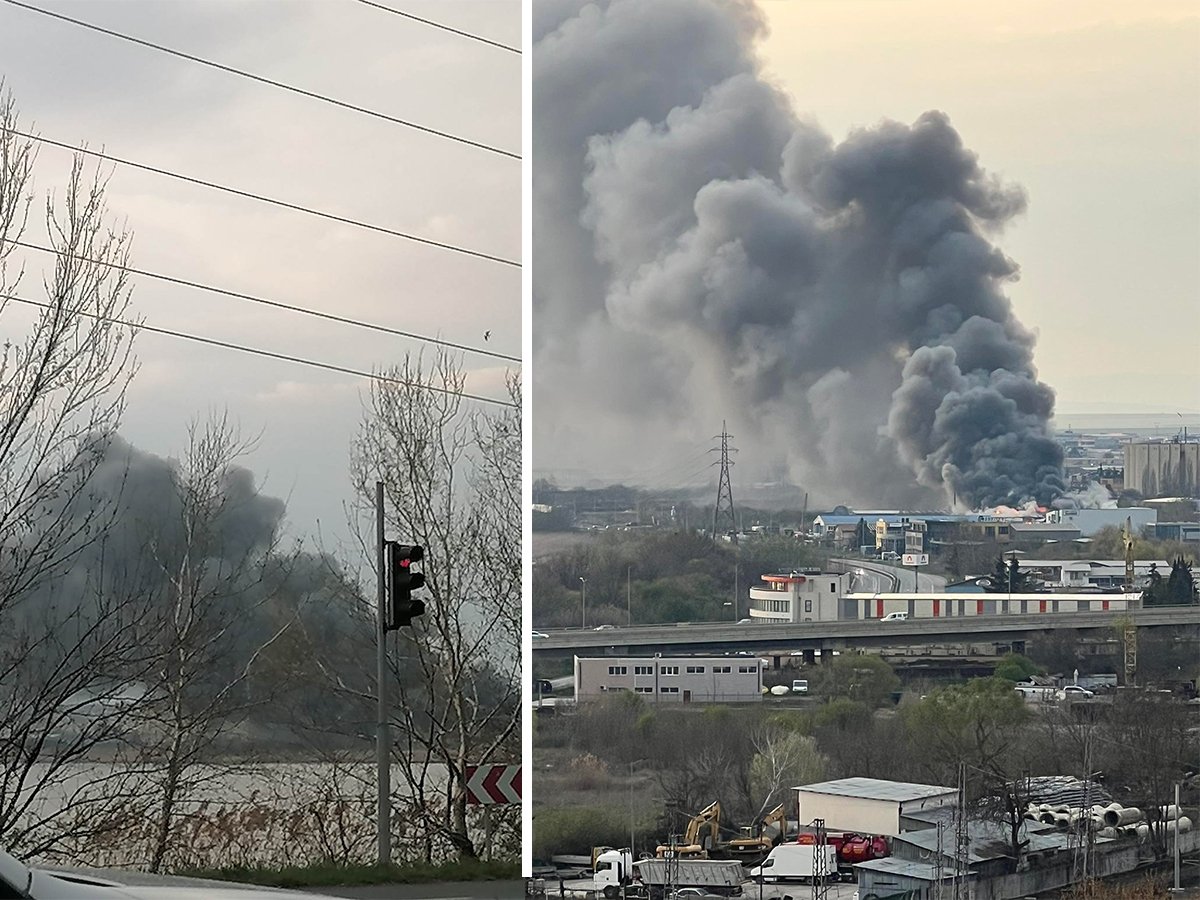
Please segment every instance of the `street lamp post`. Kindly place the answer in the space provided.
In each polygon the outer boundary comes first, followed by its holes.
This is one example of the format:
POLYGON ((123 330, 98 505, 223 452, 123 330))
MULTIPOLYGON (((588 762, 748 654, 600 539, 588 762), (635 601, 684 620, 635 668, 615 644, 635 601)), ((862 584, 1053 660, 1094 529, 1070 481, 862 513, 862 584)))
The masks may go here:
POLYGON ((628 621, 627 623, 630 627, 632 624, 631 584, 631 571, 632 567, 630 564, 627 568, 627 607, 628 621))
POLYGON ((586 630, 586 586, 587 582, 585 577, 580 576, 579 580, 582 586, 582 628, 586 630))

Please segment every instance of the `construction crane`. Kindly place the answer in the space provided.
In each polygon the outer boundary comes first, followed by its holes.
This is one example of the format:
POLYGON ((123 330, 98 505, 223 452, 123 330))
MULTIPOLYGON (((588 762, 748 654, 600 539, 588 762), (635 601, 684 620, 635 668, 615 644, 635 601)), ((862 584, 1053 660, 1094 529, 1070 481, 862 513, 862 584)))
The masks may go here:
POLYGON ((721 807, 719 802, 714 802, 689 820, 682 844, 659 845, 656 849, 656 857, 661 858, 708 858, 710 851, 715 851, 719 844, 719 823, 721 815, 721 807))
MULTIPOLYGON (((1132 532, 1131 517, 1127 517, 1124 529, 1123 541, 1125 552, 1125 570, 1124 589, 1127 599, 1127 612, 1131 612, 1139 605, 1133 597, 1134 587, 1134 542, 1132 532)), ((1135 684, 1137 665, 1137 637, 1135 619, 1131 615, 1126 618, 1124 630, 1124 649, 1125 685, 1129 687, 1135 684)))

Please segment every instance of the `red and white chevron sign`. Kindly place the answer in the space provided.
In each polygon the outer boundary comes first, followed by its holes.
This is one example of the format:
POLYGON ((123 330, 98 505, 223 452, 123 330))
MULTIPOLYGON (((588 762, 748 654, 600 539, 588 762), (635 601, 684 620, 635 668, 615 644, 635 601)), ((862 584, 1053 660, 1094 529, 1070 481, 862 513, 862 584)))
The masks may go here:
POLYGON ((474 805, 517 804, 521 802, 520 765, 466 766, 466 780, 467 802, 474 805))

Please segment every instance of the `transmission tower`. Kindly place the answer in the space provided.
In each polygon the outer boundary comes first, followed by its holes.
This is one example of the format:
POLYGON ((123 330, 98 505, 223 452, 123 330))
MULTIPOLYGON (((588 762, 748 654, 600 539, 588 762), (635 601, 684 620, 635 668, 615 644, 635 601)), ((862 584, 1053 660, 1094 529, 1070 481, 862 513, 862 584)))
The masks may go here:
POLYGON ((828 839, 824 819, 818 818, 813 820, 812 825, 815 831, 815 844, 813 860, 812 883, 812 900, 826 900, 829 888, 830 873, 827 866, 828 858, 827 843, 828 839))
POLYGON ((713 518, 712 537, 715 541, 719 533, 719 526, 727 516, 729 524, 729 531, 736 537, 738 529, 732 496, 730 476, 730 468, 733 464, 729 454, 737 452, 736 448, 730 448, 729 443, 732 436, 726 432, 726 424, 723 420, 721 434, 713 437, 721 442, 719 450, 715 447, 711 452, 720 452, 720 473, 713 518))

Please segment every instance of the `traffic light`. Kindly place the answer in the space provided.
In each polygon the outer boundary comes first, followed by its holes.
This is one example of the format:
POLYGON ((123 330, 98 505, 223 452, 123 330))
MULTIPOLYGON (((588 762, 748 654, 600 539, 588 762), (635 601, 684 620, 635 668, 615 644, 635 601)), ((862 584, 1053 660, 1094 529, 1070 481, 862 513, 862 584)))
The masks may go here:
POLYGON ((385 545, 387 563, 386 570, 386 615, 385 630, 395 630, 403 626, 410 626, 413 619, 425 614, 425 606, 422 601, 412 599, 411 592, 422 587, 426 577, 421 573, 411 571, 412 564, 423 559, 423 547, 419 545, 406 545, 388 541, 385 545))

